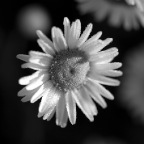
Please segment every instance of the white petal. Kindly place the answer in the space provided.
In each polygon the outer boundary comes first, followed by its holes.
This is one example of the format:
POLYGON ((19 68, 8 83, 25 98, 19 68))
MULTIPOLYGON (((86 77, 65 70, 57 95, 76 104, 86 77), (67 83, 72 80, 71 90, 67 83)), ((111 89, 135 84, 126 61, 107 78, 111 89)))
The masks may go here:
MULTIPOLYGON (((86 45, 87 46, 82 46, 78 49, 80 49, 84 51, 90 55, 94 53, 93 52, 95 49, 99 49, 99 46, 100 48, 103 43, 103 41, 99 39, 99 40, 93 42, 86 45)), ((84 44, 85 44, 85 43, 84 42, 84 44)))
POLYGON ((55 107, 52 107, 49 111, 48 110, 46 114, 44 114, 44 117, 42 113, 39 113, 38 116, 39 117, 43 116, 43 120, 48 120, 46 121, 52 120, 50 119, 54 116, 55 112, 55 107))
POLYGON ((68 119, 68 115, 66 109, 67 108, 65 108, 63 116, 62 122, 60 126, 63 128, 65 128, 67 124, 68 119))
POLYGON ((52 37, 54 45, 55 50, 58 51, 66 49, 67 47, 66 41, 61 30, 59 28, 53 27, 52 30, 52 37))
POLYGON ((76 27, 75 34, 75 38, 78 39, 80 35, 81 31, 81 23, 79 19, 77 19, 76 22, 76 27))
POLYGON ((48 107, 48 105, 46 105, 46 107, 45 111, 41 112, 38 113, 38 117, 39 117, 43 116, 43 120, 47 120, 45 119, 50 120, 52 118, 53 114, 53 113, 55 110, 55 106, 53 105, 48 107))
POLYGON ((50 55, 49 56, 54 54, 55 53, 54 50, 55 49, 53 49, 46 43, 41 39, 38 39, 37 42, 38 44, 46 54, 50 55))
POLYGON ((52 56, 48 54, 42 52, 36 51, 32 51, 32 49, 29 53, 30 56, 34 58, 40 58, 40 59, 44 57, 45 58, 52 58, 52 56))
POLYGON ((30 83, 31 81, 32 80, 36 78, 40 75, 41 72, 40 71, 36 71, 36 72, 29 76, 26 76, 19 79, 19 84, 24 85, 26 85, 30 83))
POLYGON ((41 70, 46 71, 47 70, 47 66, 44 66, 32 63, 25 63, 20 66, 23 68, 30 68, 34 70, 41 70))
POLYGON ((100 72, 100 74, 105 76, 114 77, 122 76, 123 74, 124 73, 118 70, 107 70, 109 71, 104 71, 100 72))
POLYGON ((31 57, 29 58, 29 62, 32 63, 43 66, 46 66, 47 67, 51 61, 52 57, 51 55, 50 57, 50 55, 39 52, 34 51, 30 51, 29 53, 31 57))
POLYGON ((93 121, 94 120, 92 112, 90 108, 91 107, 95 108, 93 107, 95 106, 91 105, 91 104, 88 97, 90 96, 83 95, 83 96, 76 90, 75 89, 73 97, 75 100, 77 104, 82 111, 90 121, 93 121))
POLYGON ((115 57, 118 55, 118 49, 116 48, 110 48, 110 49, 103 51, 96 53, 98 54, 93 54, 91 55, 89 60, 92 61, 93 61, 98 64, 106 63, 111 62, 114 58, 115 57))
POLYGON ((91 77, 90 78, 95 80, 99 82, 101 84, 112 86, 119 86, 120 85, 120 81, 115 79, 104 76, 98 74, 92 73, 87 77, 91 77))
POLYGON ((93 72, 94 70, 97 74, 97 72, 100 73, 102 71, 112 70, 117 69, 122 66, 122 63, 116 62, 112 62, 114 63, 103 63, 101 64, 97 63, 99 64, 95 63, 91 63, 91 68, 93 72))
POLYGON ((101 37, 102 33, 101 31, 97 33, 87 40, 80 48, 81 49, 85 49, 89 47, 92 43, 96 43, 99 38, 101 37))
POLYGON ((38 116, 39 117, 44 116, 43 117, 43 120, 48 120, 46 121, 52 120, 50 119, 54 116, 55 112, 55 109, 57 108, 54 108, 50 111, 49 111, 43 116, 43 113, 39 113, 38 116))
POLYGON ((45 42, 48 46, 48 49, 52 52, 54 52, 53 49, 54 51, 54 47, 52 41, 45 35, 39 30, 36 31, 36 32, 39 38, 43 41, 44 41, 44 44, 45 42))
POLYGON ((49 66, 50 62, 50 61, 51 60, 47 59, 42 58, 44 59, 35 58, 31 58, 30 57, 29 62, 32 63, 43 66, 49 66))
POLYGON ((31 95, 35 93, 39 88, 34 89, 34 90, 29 91, 25 88, 27 87, 25 87, 19 91, 18 94, 19 97, 22 97, 26 95, 31 95))
POLYGON ((32 96, 31 101, 31 103, 34 103, 35 102, 42 97, 42 95, 45 91, 51 87, 50 83, 48 82, 47 82, 43 84, 36 93, 32 96))
POLYGON ((53 109, 57 104, 60 97, 60 93, 59 95, 54 88, 51 88, 47 90, 43 95, 39 108, 39 112, 42 113, 47 113, 53 109))
POLYGON ((18 96, 24 96, 21 100, 22 102, 27 102, 27 101, 30 101, 31 98, 32 98, 32 96, 37 92, 38 88, 35 89, 30 91, 27 91, 26 88, 23 88, 21 91, 19 91, 18 96), (24 95, 25 95, 25 96, 24 95))
POLYGON ((31 90, 36 88, 40 86, 46 81, 48 80, 48 74, 42 74, 41 76, 36 79, 28 85, 26 87, 27 90, 31 90))
POLYGON ((70 30, 70 22, 68 18, 66 17, 65 16, 63 24, 64 26, 64 34, 67 44, 68 42, 70 30))
POLYGON ((86 27, 85 31, 82 33, 82 34, 77 43, 77 47, 81 47, 85 41, 86 41, 90 34, 92 30, 92 26, 94 25, 90 24, 86 27))
POLYGON ((89 94, 95 101, 96 102, 103 108, 106 108, 107 106, 106 102, 105 101, 99 93, 95 90, 95 86, 90 84, 91 83, 87 83, 87 85, 85 85, 86 88, 89 94))
POLYGON ((95 86, 95 90, 100 94, 106 98, 112 100, 114 99, 114 96, 105 88, 96 81, 89 79, 89 82, 87 83, 92 83, 90 84, 95 86))
MULTIPOLYGON (((42 100, 41 100, 40 106, 39 106, 39 110, 38 117, 40 117, 44 116, 43 119, 46 120, 46 119, 49 120, 51 119, 55 111, 55 106, 49 107, 47 107, 46 102, 45 104, 43 100, 43 103, 43 105, 42 104, 42 100), (44 107, 46 108, 42 111, 40 111, 40 107, 41 106, 46 106, 44 107)), ((43 99, 44 99, 44 96, 46 98, 51 91, 53 91, 53 86, 49 83, 46 84, 50 86, 47 86, 46 90, 45 90, 43 94, 42 92, 42 98, 43 99)))
POLYGON ((81 29, 81 25, 80 20, 77 20, 71 24, 73 25, 71 26, 68 40, 68 44, 69 48, 75 48, 77 43, 78 37, 79 39, 81 29))
POLYGON ((111 42, 112 42, 113 39, 112 38, 108 38, 102 41, 99 42, 101 42, 96 48, 92 48, 90 52, 89 51, 90 56, 91 54, 95 54, 100 51, 105 47, 111 42))
POLYGON ((57 105, 56 108, 56 124, 61 126, 62 125, 64 124, 63 121, 64 112, 66 108, 65 100, 65 96, 63 95, 61 95, 57 105))
POLYGON ((76 104, 73 98, 74 93, 72 92, 70 92, 66 94, 66 106, 69 119, 71 123, 71 124, 75 124, 76 122, 76 104))
POLYGON ((30 101, 30 100, 32 96, 32 93, 31 95, 27 95, 21 99, 22 102, 26 102, 30 101))
POLYGON ((20 54, 19 53, 16 57, 21 60, 26 61, 24 62, 28 62, 30 57, 29 55, 20 54))
POLYGON ((85 87, 82 86, 80 90, 80 93, 83 98, 84 101, 84 98, 87 103, 87 107, 88 105, 89 113, 90 111, 92 115, 97 115, 98 112, 96 107, 90 96, 88 94, 87 89, 86 91, 85 87))

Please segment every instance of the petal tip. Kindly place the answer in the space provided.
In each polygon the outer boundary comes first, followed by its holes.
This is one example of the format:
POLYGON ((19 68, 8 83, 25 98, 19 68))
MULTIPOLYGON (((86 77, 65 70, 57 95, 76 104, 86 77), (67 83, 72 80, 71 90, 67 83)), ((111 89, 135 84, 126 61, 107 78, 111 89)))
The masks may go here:
POLYGON ((67 124, 65 123, 64 123, 60 125, 62 127, 60 128, 65 128, 67 124))
POLYGON ((37 116, 39 118, 43 116, 43 114, 39 112, 37 116))
POLYGON ((64 21, 65 25, 67 23, 69 23, 69 21, 68 17, 64 17, 64 21))
POLYGON ((42 32, 41 30, 36 30, 36 34, 38 35, 43 33, 42 32))
POLYGON ((19 54, 17 55, 16 56, 17 59, 21 59, 21 54, 19 54))

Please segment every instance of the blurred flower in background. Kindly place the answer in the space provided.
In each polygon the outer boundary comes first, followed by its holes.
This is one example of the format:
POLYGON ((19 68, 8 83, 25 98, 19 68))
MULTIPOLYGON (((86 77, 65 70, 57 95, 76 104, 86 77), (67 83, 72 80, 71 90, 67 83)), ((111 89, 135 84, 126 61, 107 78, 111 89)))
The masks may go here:
POLYGON ((121 25, 127 30, 136 29, 136 30, 140 28, 140 25, 144 27, 144 4, 143 0, 125 0, 127 1, 121 0, 76 0, 78 3, 78 8, 81 14, 83 14, 92 13, 96 21, 100 22, 108 18, 107 21, 108 19, 109 24, 115 27, 120 27, 121 25))
POLYGON ((144 11, 144 0, 126 0, 126 1, 129 5, 133 5, 134 7, 134 5, 138 7, 137 8, 141 11, 144 11))
POLYGON ((20 10, 18 15, 17 18, 17 26, 19 30, 22 34, 23 35, 29 38, 35 38, 36 36, 35 31, 38 29, 40 29, 46 33, 50 28, 51 24, 51 19, 49 14, 47 10, 39 4, 40 5, 32 4, 30 5, 28 5, 24 7, 20 10))
POLYGON ((122 140, 111 137, 107 137, 95 135, 87 137, 86 137, 83 142, 82 144, 127 144, 127 143, 122 141, 122 140))
POLYGON ((134 116, 134 120, 138 121, 136 122, 142 122, 144 125, 144 44, 143 44, 133 49, 135 50, 130 50, 125 57, 124 62, 125 63, 123 67, 124 74, 121 80, 122 80, 122 83, 120 87, 119 88, 119 100, 123 106, 123 107, 127 108, 132 116, 134 116))

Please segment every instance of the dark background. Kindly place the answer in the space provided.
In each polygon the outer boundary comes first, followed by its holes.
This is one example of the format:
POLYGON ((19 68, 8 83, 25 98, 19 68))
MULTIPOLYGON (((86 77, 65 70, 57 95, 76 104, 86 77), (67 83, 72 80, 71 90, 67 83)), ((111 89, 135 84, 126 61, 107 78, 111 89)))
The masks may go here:
MULTIPOLYGON (((16 22, 17 15, 20 9, 29 4, 37 3, 48 9, 52 21, 52 25, 57 26, 63 29, 63 18, 68 17, 73 22, 76 18, 80 19, 82 24, 82 31, 88 23, 93 23, 94 27, 91 35, 95 34, 98 31, 103 31, 102 39, 109 37, 114 38, 114 42, 109 45, 109 47, 115 46, 118 47, 120 54, 115 60, 120 62, 125 63, 124 57, 132 50, 138 45, 144 41, 144 30, 142 27, 138 30, 125 31, 122 27, 116 28, 112 27, 107 24, 107 20, 99 23, 96 23, 91 15, 88 14, 81 16, 77 8, 77 3, 72 0, 49 0, 33 1, 29 0, 21 1, 9 1, 5 0, 0 6, 0 92, 2 109, 1 112, 1 129, 2 137, 1 141, 4 141, 4 143, 27 144, 65 143, 69 144, 76 143, 96 143, 96 139, 109 140, 114 140, 122 142, 125 144, 144 144, 144 126, 139 123, 134 121, 127 110, 119 104, 118 95, 118 87, 107 87, 115 96, 115 100, 113 101, 105 100, 108 104, 108 108, 104 110, 98 106, 99 113, 97 117, 95 117, 95 120, 92 124, 79 109, 77 106, 77 120, 76 124, 72 126, 69 121, 66 128, 63 129, 55 125, 55 117, 53 117, 51 121, 47 122, 42 120, 42 118, 37 118, 38 108, 40 100, 34 104, 26 103, 22 103, 19 97, 17 97, 17 92, 23 87, 18 84, 18 78, 26 75, 31 74, 32 70, 23 70, 19 67, 22 63, 21 61, 16 59, 16 55, 20 53, 27 54, 29 50, 37 50, 41 51, 36 42, 36 38, 31 39, 23 36, 19 31, 17 27, 16 22), (92 141, 85 141, 89 139, 92 141)), ((50 37, 50 31, 46 34, 50 37)))

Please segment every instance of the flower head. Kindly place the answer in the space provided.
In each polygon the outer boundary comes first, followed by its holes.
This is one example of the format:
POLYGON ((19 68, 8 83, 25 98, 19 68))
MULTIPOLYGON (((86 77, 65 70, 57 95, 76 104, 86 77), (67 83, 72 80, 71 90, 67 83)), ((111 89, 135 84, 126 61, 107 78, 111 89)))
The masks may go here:
POLYGON ((98 112, 93 100, 104 108, 106 108, 107 105, 103 97, 107 98, 111 100, 114 99, 113 95, 100 84, 115 86, 119 85, 119 81, 109 77, 113 77, 122 75, 122 72, 118 70, 114 70, 121 66, 121 63, 116 62, 114 63, 110 62, 118 55, 118 48, 111 48, 104 51, 100 51, 112 41, 111 37, 104 40, 99 39, 103 32, 99 32, 93 36, 89 40, 88 38, 92 29, 92 24, 89 24, 86 28, 84 32, 80 36, 81 30, 81 25, 80 20, 76 20, 71 26, 68 18, 64 18, 64 36, 60 29, 56 27, 52 27, 52 41, 45 36, 39 29, 37 32, 38 38, 38 43, 44 52, 29 51, 29 55, 20 54, 16 57, 27 62, 21 66, 23 68, 30 68, 36 70, 36 72, 29 76, 23 77, 18 81, 22 85, 27 85, 20 92, 19 90, 18 96, 25 96, 21 101, 29 101, 33 103, 41 98, 39 109, 38 117, 44 116, 43 117, 44 120, 50 120, 56 111, 56 124, 62 127, 66 127, 68 117, 72 125, 76 123, 76 103, 82 111, 90 121, 94 121, 94 115, 97 115, 98 112))
POLYGON ((108 20, 109 24, 115 27, 119 27, 122 26, 127 30, 135 29, 139 29, 140 25, 141 24, 144 28, 144 1, 142 0, 75 0, 79 2, 79 9, 82 14, 88 13, 92 13, 94 16, 96 21, 100 21, 99 22, 107 18, 108 18, 108 20))

